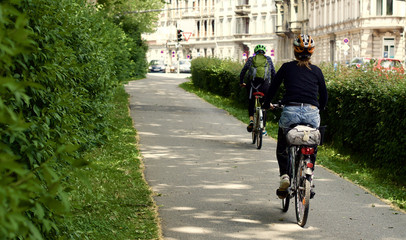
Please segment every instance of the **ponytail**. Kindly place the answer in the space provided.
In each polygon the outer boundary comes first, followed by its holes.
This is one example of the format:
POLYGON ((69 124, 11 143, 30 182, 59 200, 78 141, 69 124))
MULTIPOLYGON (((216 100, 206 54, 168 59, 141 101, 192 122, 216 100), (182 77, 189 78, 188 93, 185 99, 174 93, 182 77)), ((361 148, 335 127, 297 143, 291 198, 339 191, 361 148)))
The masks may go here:
POLYGON ((298 61, 297 65, 300 67, 306 67, 310 70, 312 70, 310 66, 311 64, 310 59, 303 60, 297 59, 298 61))

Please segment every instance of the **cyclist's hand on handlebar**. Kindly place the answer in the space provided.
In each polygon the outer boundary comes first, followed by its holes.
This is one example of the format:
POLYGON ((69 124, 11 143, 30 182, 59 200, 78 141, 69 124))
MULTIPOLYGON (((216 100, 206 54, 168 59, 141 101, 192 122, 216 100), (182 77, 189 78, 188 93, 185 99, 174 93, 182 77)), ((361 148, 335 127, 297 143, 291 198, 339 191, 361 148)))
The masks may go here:
POLYGON ((272 103, 269 104, 269 105, 265 103, 262 104, 262 109, 270 110, 268 109, 273 110, 274 108, 274 107, 272 103))
POLYGON ((246 83, 240 83, 240 87, 246 87, 246 83))
POLYGON ((271 110, 278 109, 283 109, 284 108, 284 104, 283 106, 279 101, 279 103, 275 103, 277 104, 270 103, 270 106, 271 110))

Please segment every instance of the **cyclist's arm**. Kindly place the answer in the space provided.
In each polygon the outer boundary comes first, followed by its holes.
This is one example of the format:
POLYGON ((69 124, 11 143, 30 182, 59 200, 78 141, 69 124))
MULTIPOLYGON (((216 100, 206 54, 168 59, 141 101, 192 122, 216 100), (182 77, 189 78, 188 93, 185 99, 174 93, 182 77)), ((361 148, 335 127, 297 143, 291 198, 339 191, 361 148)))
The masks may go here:
POLYGON ((240 85, 244 83, 244 77, 247 71, 248 71, 252 64, 252 57, 250 57, 245 64, 242 70, 241 69, 240 78, 240 85))
POLYGON ((282 82, 284 77, 283 74, 284 71, 283 70, 284 67, 282 66, 277 73, 276 73, 274 78, 273 78, 270 86, 267 93, 266 93, 264 101, 264 105, 267 109, 270 105, 271 101, 275 96, 282 82))
POLYGON ((267 59, 269 67, 268 71, 271 73, 271 82, 275 77, 276 73, 271 57, 267 56, 267 59))
POLYGON ((321 74, 321 78, 319 80, 319 100, 320 110, 324 110, 327 104, 328 99, 328 95, 326 86, 324 77, 322 73, 321 74))

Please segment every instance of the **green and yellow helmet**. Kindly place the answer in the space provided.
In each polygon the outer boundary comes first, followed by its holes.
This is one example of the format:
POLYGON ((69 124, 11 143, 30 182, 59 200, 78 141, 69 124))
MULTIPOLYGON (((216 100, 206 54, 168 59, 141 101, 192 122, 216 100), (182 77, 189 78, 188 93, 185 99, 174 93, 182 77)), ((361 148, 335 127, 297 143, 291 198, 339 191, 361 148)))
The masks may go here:
POLYGON ((263 45, 257 45, 254 50, 255 54, 265 54, 266 50, 266 47, 263 45))

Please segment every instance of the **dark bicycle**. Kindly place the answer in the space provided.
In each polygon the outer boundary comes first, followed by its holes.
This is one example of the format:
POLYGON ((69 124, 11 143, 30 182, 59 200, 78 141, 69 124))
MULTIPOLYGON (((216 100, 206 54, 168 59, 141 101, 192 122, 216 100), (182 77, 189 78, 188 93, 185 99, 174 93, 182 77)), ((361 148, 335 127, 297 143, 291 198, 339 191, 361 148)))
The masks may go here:
MULTIPOLYGON (((288 174, 291 180, 290 185, 286 191, 277 190, 277 194, 282 200, 282 208, 283 212, 287 212, 289 208, 290 199, 295 198, 295 207, 297 223, 302 227, 305 226, 308 217, 310 200, 314 195, 312 189, 313 185, 314 165, 316 157, 317 146, 322 143, 322 136, 321 132, 324 132, 324 127, 320 127, 320 130, 306 125, 297 125, 283 130, 288 142, 288 157, 289 161, 288 168, 288 174)), ((279 105, 273 105, 277 107, 279 105)))

